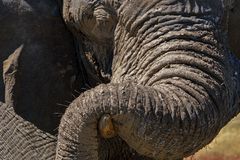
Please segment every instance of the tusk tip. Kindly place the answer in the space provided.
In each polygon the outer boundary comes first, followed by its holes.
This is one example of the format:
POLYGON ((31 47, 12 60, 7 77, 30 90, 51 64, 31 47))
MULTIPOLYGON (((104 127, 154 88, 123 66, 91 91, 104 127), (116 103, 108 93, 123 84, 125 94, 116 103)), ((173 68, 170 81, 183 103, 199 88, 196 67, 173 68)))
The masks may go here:
POLYGON ((101 136, 106 139, 115 137, 117 135, 116 132, 116 131, 113 124, 111 116, 108 114, 104 114, 106 115, 103 115, 99 121, 98 126, 99 131, 101 136))

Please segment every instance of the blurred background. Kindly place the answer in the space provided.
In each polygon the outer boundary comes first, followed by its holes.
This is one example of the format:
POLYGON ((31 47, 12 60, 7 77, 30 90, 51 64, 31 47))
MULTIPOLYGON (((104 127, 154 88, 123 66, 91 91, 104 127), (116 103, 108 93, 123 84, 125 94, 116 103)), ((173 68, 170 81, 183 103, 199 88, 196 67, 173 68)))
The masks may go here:
POLYGON ((240 115, 238 115, 238 116, 228 123, 228 125, 223 128, 220 132, 218 136, 213 140, 211 144, 204 148, 194 155, 185 159, 186 160, 240 160, 240 115))

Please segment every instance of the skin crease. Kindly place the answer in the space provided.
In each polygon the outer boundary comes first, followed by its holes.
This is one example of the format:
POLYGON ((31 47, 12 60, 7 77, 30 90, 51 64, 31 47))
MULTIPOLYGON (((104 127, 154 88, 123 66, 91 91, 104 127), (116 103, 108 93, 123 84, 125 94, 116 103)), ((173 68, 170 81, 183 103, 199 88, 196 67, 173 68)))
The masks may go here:
MULTIPOLYGON (((5 90, 9 99, 4 104, 0 102, 0 159, 11 160, 15 159, 70 160, 123 160, 127 159, 134 160, 177 160, 193 154, 212 140, 223 126, 240 111, 240 61, 230 53, 225 35, 222 29, 223 8, 220 0, 158 0, 154 1, 142 0, 65 0, 59 3, 63 4, 62 13, 67 26, 75 37, 75 43, 78 56, 84 70, 85 82, 89 89, 72 102, 62 117, 59 127, 58 137, 51 135, 40 129, 16 113, 12 102, 18 80, 21 62, 26 46, 19 46, 5 62, 3 67, 5 86, 5 90)), ((18 6, 23 4, 18 1, 18 6)), ((14 7, 18 12, 19 7, 14 7)))
POLYGON ((92 55, 98 63, 103 63, 106 55, 113 58, 110 83, 102 85, 85 92, 70 105, 62 118, 59 130, 56 159, 113 159, 113 155, 122 151, 111 149, 116 145, 115 140, 123 139, 129 146, 139 154, 154 159, 180 159, 194 153, 209 143, 226 123, 239 112, 239 61, 231 55, 227 47, 226 42, 221 30, 221 21, 223 13, 222 2, 218 1, 196 0, 192 1, 188 0, 130 1, 100 1, 75 0, 63 2, 63 16, 66 23, 76 37, 85 36, 87 41, 97 48, 114 44, 114 51, 107 52, 92 50, 92 55), (104 135, 101 131, 110 127, 112 122, 114 126, 114 130, 118 136, 113 140, 104 140, 110 142, 105 145, 103 139, 104 135), (112 117, 108 125, 104 126, 99 119, 106 114, 112 117), (101 127, 97 128, 99 122, 101 127))

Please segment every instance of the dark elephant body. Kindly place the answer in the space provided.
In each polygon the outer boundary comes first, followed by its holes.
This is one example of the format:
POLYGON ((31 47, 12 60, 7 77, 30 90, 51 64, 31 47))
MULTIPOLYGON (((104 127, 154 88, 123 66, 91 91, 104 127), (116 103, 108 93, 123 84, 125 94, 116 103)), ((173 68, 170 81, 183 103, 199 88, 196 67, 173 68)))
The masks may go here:
POLYGON ((16 0, 12 1, 0 0, 0 61, 1 63, 0 74, 4 75, 4 79, 0 79, 0 99, 7 104, 1 105, 0 122, 0 159, 8 160, 13 159, 54 159, 56 143, 56 137, 47 133, 57 134, 57 126, 59 125, 60 115, 64 112, 65 107, 61 106, 72 100, 72 92, 75 88, 73 82, 78 73, 76 66, 75 53, 75 49, 73 43, 73 37, 66 29, 59 12, 59 8, 56 2, 51 0, 31 1, 16 0), (7 61, 3 67, 3 61, 7 59, 11 54, 13 56, 7 61))
POLYGON ((240 2, 236 0, 225 0, 225 9, 226 13, 225 15, 226 19, 225 21, 226 25, 225 28, 227 32, 228 37, 231 50, 238 56, 239 59, 240 55, 240 49, 239 45, 240 37, 240 31, 239 33, 238 28, 240 21, 240 2))
MULTIPOLYGON (((41 129, 50 133, 56 133, 56 129, 59 123, 59 116, 55 114, 64 112, 65 108, 58 105, 63 104, 67 104, 66 101, 72 101, 72 90, 74 90, 74 77, 76 80, 77 72, 75 54, 75 49, 73 43, 73 38, 69 32, 66 29, 59 12, 59 8, 56 2, 52 0, 42 1, 4 1, 0 1, 0 22, 1 26, 0 33, 0 48, 1 52, 0 57, 1 66, 3 65, 3 61, 9 57, 15 50, 21 46, 23 46, 18 61, 19 61, 17 81, 14 87, 14 93, 7 93, 10 94, 14 94, 13 98, 14 107, 16 112, 25 119, 33 123, 41 129)), ((1 100, 5 101, 2 93, 5 93, 4 89, 3 78, 0 80, 1 100)), ((3 75, 3 69, 2 66, 0 74, 3 75)), ((9 99, 9 95, 6 95, 6 99, 9 99)))
MULTIPOLYGON (((64 6, 59 8, 56 1, 16 1, 2 0, 0 4, 0 39, 0 62, 4 60, 3 71, 5 86, 0 82, 1 91, 5 87, 5 104, 1 103, 0 112, 0 143, 0 159, 59 159, 103 160, 108 159, 120 160, 127 159, 165 159, 176 160, 192 154, 206 145, 213 139, 224 125, 240 111, 240 64, 238 59, 230 53, 225 32, 232 36, 235 32, 234 21, 239 16, 226 16, 231 9, 225 5, 225 14, 222 1, 194 0, 158 0, 154 1, 140 0, 136 1, 120 0, 105 1, 93 0, 68 0, 58 3, 64 6), (113 126, 114 134, 105 139, 101 132, 102 117, 107 114, 110 118, 110 122, 113 126), (57 104, 66 104, 65 101, 72 101, 72 93, 75 89, 82 91, 87 90, 74 100, 67 109, 58 107, 57 104), (61 18, 59 11, 63 12, 63 18, 74 37, 68 32, 61 18), (53 113, 64 113, 61 122, 53 113), (59 125, 58 137, 53 136, 54 130, 59 125)), ((230 45, 236 53, 240 48, 234 43, 238 38, 233 36, 230 40, 230 45)))

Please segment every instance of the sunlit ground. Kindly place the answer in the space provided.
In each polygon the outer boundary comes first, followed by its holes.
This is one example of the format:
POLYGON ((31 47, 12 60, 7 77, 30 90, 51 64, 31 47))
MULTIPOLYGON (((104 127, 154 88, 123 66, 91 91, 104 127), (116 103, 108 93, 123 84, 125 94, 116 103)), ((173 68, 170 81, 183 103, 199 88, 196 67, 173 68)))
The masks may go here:
POLYGON ((218 136, 214 139, 212 143, 203 149, 193 156, 187 159, 188 160, 240 160, 240 115, 237 116, 239 117, 234 118, 226 127, 222 129, 218 136))

